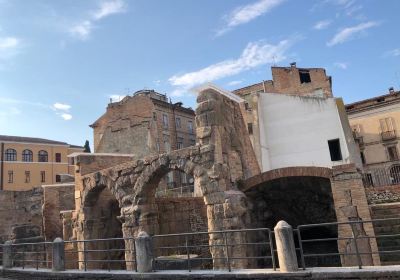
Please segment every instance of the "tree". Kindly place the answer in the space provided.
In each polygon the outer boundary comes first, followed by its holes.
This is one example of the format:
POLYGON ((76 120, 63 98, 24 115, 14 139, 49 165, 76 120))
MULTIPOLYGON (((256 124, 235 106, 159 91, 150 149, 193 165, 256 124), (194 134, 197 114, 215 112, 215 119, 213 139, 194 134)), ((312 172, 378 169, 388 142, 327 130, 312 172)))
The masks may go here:
POLYGON ((89 146, 89 142, 90 141, 86 140, 84 146, 84 151, 83 152, 87 153, 91 153, 90 144, 89 146))

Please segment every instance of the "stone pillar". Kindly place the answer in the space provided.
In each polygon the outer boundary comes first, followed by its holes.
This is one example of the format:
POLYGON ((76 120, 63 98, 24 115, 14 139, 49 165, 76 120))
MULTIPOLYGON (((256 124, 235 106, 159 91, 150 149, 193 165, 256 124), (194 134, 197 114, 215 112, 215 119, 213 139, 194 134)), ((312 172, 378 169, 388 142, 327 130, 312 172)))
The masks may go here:
POLYGON ((65 255, 64 242, 61 238, 57 238, 53 241, 52 248, 52 270, 55 271, 64 271, 65 269, 65 255))
POLYGON ((274 229, 276 242, 277 251, 279 262, 279 267, 281 272, 292 272, 298 270, 298 265, 295 246, 294 241, 292 228, 286 221, 281 221, 277 223, 274 229))
POLYGON ((152 266, 153 258, 153 250, 151 237, 145 232, 143 231, 141 232, 140 232, 135 240, 136 252, 137 270, 139 273, 143 273, 152 272, 153 268, 152 266))
MULTIPOLYGON (((334 202, 335 210, 338 222, 361 221, 366 221, 371 220, 371 216, 361 175, 352 163, 333 167, 333 172, 331 181, 331 185, 334 202)), ((362 265, 380 265, 379 255, 375 254, 372 255, 367 253, 378 251, 376 240, 375 238, 364 238, 367 237, 375 236, 373 225, 370 223, 357 223, 353 228, 348 224, 342 224, 338 226, 338 238, 346 238, 354 236, 357 238, 357 248, 361 254, 361 261, 362 265)), ((346 254, 341 256, 341 261, 343 266, 354 266, 358 265, 358 258, 355 254, 357 250, 353 240, 338 240, 338 249, 339 253, 346 254)))
POLYGON ((3 268, 12 268, 13 264, 12 253, 12 243, 11 241, 7 241, 4 243, 3 250, 3 268))

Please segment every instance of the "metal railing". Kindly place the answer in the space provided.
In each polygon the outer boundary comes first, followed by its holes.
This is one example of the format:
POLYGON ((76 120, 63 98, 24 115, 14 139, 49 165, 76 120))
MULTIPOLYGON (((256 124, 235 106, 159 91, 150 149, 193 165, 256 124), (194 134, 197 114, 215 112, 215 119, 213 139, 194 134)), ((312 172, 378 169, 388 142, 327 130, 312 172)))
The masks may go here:
POLYGON ((52 264, 52 242, 40 242, 36 243, 20 243, 12 244, 11 247, 12 257, 14 266, 21 267, 24 269, 27 267, 39 269, 40 268, 51 268, 52 264))
POLYGON ((363 265, 362 259, 366 256, 370 256, 371 263, 373 263, 374 258, 380 258, 387 254, 399 254, 398 259, 400 263, 400 248, 396 248, 391 250, 384 250, 382 244, 382 240, 389 238, 394 239, 400 243, 400 233, 388 234, 375 234, 374 225, 375 223, 375 227, 377 223, 400 224, 400 218, 390 218, 386 219, 379 219, 364 221, 360 220, 347 222, 339 222, 299 225, 296 231, 298 238, 301 265, 302 269, 306 269, 306 258, 336 257, 340 257, 342 263, 344 258, 349 257, 357 258, 349 263, 355 262, 357 266, 361 269, 363 265), (331 227, 338 229, 336 231, 350 232, 352 236, 345 236, 310 238, 304 239, 302 231, 319 228, 324 228, 331 227), (304 248, 306 244, 312 244, 312 247, 316 248, 321 247, 315 244, 320 244, 324 242, 333 242, 338 243, 338 247, 340 247, 339 243, 344 241, 348 247, 347 249, 351 248, 355 251, 346 252, 340 249, 335 252, 308 253, 304 248), (371 246, 370 239, 376 239, 376 250, 371 246), (367 223, 371 227, 368 231, 364 227, 367 223), (374 233, 374 234, 367 234, 367 232, 374 233))
POLYGON ((389 168, 385 169, 386 168, 379 168, 371 169, 362 174, 362 179, 365 187, 375 187, 395 185, 400 184, 400 165, 396 163, 397 164, 395 164, 389 168))
POLYGON ((390 130, 392 131, 387 131, 381 132, 381 137, 383 141, 395 139, 397 137, 396 134, 396 130, 390 130))
POLYGON ((223 267, 231 271, 233 262, 242 261, 248 262, 250 266, 260 267, 260 262, 264 267, 269 265, 276 271, 276 263, 273 236, 273 232, 268 228, 258 228, 256 229, 228 230, 220 231, 200 232, 176 234, 157 235, 153 236, 154 251, 153 258, 154 270, 166 268, 159 263, 168 262, 177 262, 182 264, 184 262, 187 270, 191 271, 194 269, 203 269, 207 268, 212 269, 215 264, 219 268, 223 267), (223 244, 209 244, 210 235, 222 235, 223 244), (219 249, 223 251, 223 256, 211 256, 210 252, 219 249), (241 251, 246 250, 245 256, 237 256, 234 251, 241 251), (173 241, 165 242, 169 245, 163 245, 165 239, 174 239, 173 241), (238 239, 247 241, 233 242, 238 239))
POLYGON ((106 239, 76 240, 64 242, 65 246, 66 265, 68 268, 68 264, 73 267, 82 269, 86 271, 89 269, 98 269, 117 270, 126 269, 127 264, 132 266, 135 271, 137 271, 136 260, 136 251, 134 238, 108 238, 106 239), (126 254, 132 255, 132 259, 125 259, 126 254), (132 245, 126 248, 128 244, 132 245))
MULTIPOLYGON (((172 270, 181 269, 190 271, 213 268, 231 270, 238 267, 255 268, 271 268, 275 270, 277 266, 274 233, 268 228, 258 228, 254 229, 245 229, 158 235, 151 236, 153 247, 153 270, 172 270)), ((319 266, 326 266, 328 258, 330 265, 339 266, 357 266, 361 269, 365 265, 375 265, 379 259, 385 263, 387 255, 396 257, 396 261, 400 264, 400 218, 388 218, 364 221, 360 220, 345 222, 336 222, 300 225, 293 230, 296 247, 296 252, 300 265, 303 269, 319 266), (394 232, 392 228, 396 228, 399 232, 394 232)), ((97 270, 137 270, 135 238, 109 238, 101 239, 64 241, 64 245, 66 269, 97 270)), ((11 255, 14 267, 52 268, 53 242, 40 242, 38 243, 23 243, 11 245, 11 255)), ((6 245, 0 245, 0 253, 6 245)))

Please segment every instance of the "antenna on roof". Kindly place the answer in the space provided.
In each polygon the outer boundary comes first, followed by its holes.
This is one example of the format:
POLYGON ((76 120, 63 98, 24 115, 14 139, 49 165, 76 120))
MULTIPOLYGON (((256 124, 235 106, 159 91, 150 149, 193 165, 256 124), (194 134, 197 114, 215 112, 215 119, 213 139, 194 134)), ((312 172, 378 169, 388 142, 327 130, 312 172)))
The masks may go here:
POLYGON ((276 55, 274 55, 273 58, 273 66, 276 66, 276 55))

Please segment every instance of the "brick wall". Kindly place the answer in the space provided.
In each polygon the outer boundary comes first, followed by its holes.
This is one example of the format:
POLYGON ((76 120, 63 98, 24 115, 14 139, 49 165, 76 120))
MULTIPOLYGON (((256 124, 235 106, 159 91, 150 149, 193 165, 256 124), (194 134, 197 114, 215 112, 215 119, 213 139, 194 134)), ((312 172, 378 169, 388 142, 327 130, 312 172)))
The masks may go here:
POLYGON ((75 208, 74 193, 75 185, 70 183, 71 184, 64 184, 44 186, 43 189, 44 196, 43 203, 43 228, 44 234, 46 241, 53 241, 57 237, 63 237, 63 229, 62 220, 60 216, 60 211, 71 210, 75 208))

